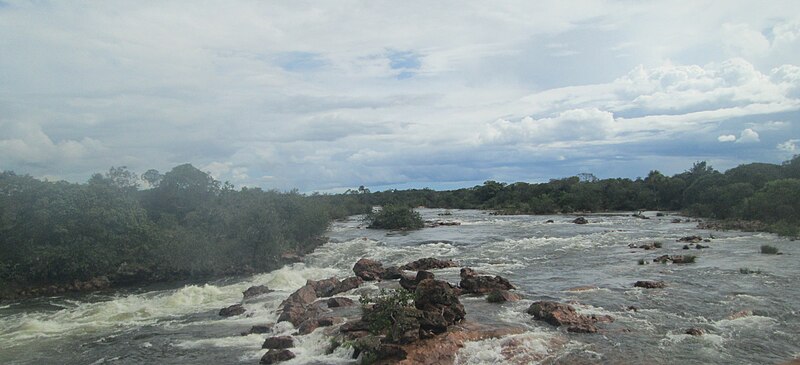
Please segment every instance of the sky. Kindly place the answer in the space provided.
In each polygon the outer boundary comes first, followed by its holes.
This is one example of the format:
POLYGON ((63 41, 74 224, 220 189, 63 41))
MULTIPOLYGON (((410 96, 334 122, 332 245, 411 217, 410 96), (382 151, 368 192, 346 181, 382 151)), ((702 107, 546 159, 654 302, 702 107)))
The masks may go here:
POLYGON ((671 176, 704 159, 720 172, 746 162, 780 163, 800 153, 800 1, 404 1, 93 1, 0 1, 0 169, 52 180, 84 182, 93 174, 120 165, 140 174, 151 168, 163 172, 187 162, 232 185, 284 190, 336 192, 362 185, 374 190, 427 187, 445 189, 474 186, 487 180, 541 182, 588 172, 601 178, 646 176, 653 169, 671 176))

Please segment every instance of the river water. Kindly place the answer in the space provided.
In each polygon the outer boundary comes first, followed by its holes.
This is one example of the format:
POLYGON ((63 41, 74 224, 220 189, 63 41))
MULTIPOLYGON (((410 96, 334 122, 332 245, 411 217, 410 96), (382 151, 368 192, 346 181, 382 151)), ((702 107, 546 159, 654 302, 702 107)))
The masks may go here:
MULTIPOLYGON (((376 259, 387 265, 400 265, 424 257, 451 259, 484 273, 504 276, 516 285, 525 300, 498 305, 486 303, 484 298, 462 297, 468 319, 501 327, 519 327, 525 332, 501 338, 467 343, 458 354, 458 364, 564 364, 583 363, 628 364, 778 364, 800 356, 800 269, 797 243, 767 233, 715 232, 696 229, 696 223, 671 223, 672 217, 655 217, 645 220, 623 215, 588 215, 589 225, 571 224, 572 216, 494 216, 481 211, 453 210, 451 216, 439 216, 444 210, 420 209, 424 218, 461 221, 460 226, 444 226, 403 233, 364 229, 358 217, 334 224, 329 232, 330 241, 306 257, 306 261, 252 277, 224 279, 202 284, 165 285, 111 293, 34 299, 0 304, 0 364, 257 364, 264 351, 260 347, 266 337, 295 332, 290 324, 278 323, 271 334, 240 335, 252 325, 275 323, 279 303, 309 279, 352 276, 352 265, 361 257, 376 259), (612 315, 617 321, 599 326, 604 330, 596 334, 573 334, 533 319, 523 311, 534 301, 544 299, 572 302, 580 313, 612 315), (688 252, 697 256, 696 264, 638 264, 638 259, 651 259, 663 254, 686 254, 676 239, 689 235, 712 236, 711 248, 688 252), (245 303, 246 314, 225 319, 217 315, 218 309, 241 302, 243 290, 262 283, 277 291, 245 303), (641 289, 632 287, 636 280, 666 280, 666 289, 641 289), (627 245, 661 241, 663 248, 645 252, 627 245), (761 255, 758 248, 764 243, 778 247, 784 255, 761 255), (697 337, 684 334, 689 327, 703 328, 705 335, 697 337), (733 313, 749 310, 753 314, 732 319, 733 313), (747 268, 761 273, 742 274, 739 268, 747 268)), ((352 364, 350 349, 343 348, 325 355, 329 340, 322 329, 297 338, 294 351, 298 357, 284 364, 352 364)), ((433 270, 437 277, 457 284, 459 268, 433 270)), ((360 293, 374 291, 382 284, 368 283, 346 295, 356 300, 360 293)))

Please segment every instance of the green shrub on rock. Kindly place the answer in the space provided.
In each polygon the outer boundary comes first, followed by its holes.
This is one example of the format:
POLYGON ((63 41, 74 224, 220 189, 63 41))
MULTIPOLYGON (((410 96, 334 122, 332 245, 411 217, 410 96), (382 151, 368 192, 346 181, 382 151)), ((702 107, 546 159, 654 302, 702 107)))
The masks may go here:
POLYGON ((419 213, 408 207, 391 205, 386 205, 380 211, 371 213, 366 216, 365 220, 368 224, 368 228, 381 229, 402 229, 406 230, 415 229, 419 229, 423 227, 424 223, 419 213))

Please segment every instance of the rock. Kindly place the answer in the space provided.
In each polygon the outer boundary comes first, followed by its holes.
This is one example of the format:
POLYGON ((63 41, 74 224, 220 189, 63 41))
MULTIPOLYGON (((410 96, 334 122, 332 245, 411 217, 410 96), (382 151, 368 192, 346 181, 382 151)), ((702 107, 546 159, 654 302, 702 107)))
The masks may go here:
POLYGON ((549 219, 543 223, 548 224, 554 223, 554 221, 555 220, 549 219))
POLYGON ((653 259, 653 262, 666 263, 670 262, 676 264, 682 264, 691 263, 695 262, 696 257, 691 255, 663 255, 653 259))
POLYGON ((266 285, 259 285, 257 286, 253 286, 249 288, 243 292, 243 297, 245 300, 248 299, 264 294, 270 293, 274 291, 274 290, 269 289, 266 285))
POLYGON ((364 258, 362 258, 354 264, 353 270, 356 276, 366 281, 381 280, 385 270, 380 262, 364 258))
POLYGON ((666 216, 666 214, 662 212, 657 212, 656 215, 657 217, 661 217, 666 216))
POLYGON ((671 223, 680 223, 683 221, 679 218, 675 218, 671 220, 671 223))
POLYGON ((334 289, 331 295, 339 294, 359 287, 363 282, 361 278, 353 276, 355 277, 349 277, 341 281, 334 289))
POLYGON ((507 279, 495 275, 494 277, 477 275, 475 271, 470 268, 463 268, 460 273, 461 279, 459 286, 463 291, 464 293, 477 294, 486 294, 494 290, 505 290, 516 289, 507 279))
POLYGON ((521 296, 515 293, 513 293, 507 290, 492 290, 487 296, 487 301, 491 303, 499 303, 511 301, 517 301, 521 300, 521 296))
POLYGON ((636 312, 638 312, 638 307, 634 306, 630 305, 632 306, 628 306, 625 310, 636 312))
POLYGON ((701 249, 710 248, 710 246, 700 244, 696 244, 695 247, 697 249, 701 249))
POLYGON ((297 334, 302 335, 306 335, 311 333, 319 327, 319 319, 315 318, 308 318, 299 325, 297 329, 298 329, 297 334))
POLYGON ((634 287, 639 287, 648 289, 663 288, 664 288, 668 285, 663 281, 648 281, 644 280, 646 281, 637 281, 634 285, 634 287))
POLYGON ((295 358, 295 354, 289 350, 285 349, 279 350, 274 349, 269 351, 261 358, 260 363, 267 365, 285 361, 295 358))
POLYGON ((442 329, 440 324, 442 319, 447 326, 460 322, 464 319, 466 312, 458 297, 447 282, 433 279, 427 279, 420 282, 417 286, 415 292, 415 307, 425 313, 424 321, 420 321, 420 326, 422 330, 429 330, 435 333, 440 333, 442 329))
POLYGON ((228 317, 240 315, 246 312, 246 309, 241 305, 243 304, 237 304, 221 309, 218 314, 224 317, 228 317))
POLYGON ((579 217, 572 221, 572 223, 579 224, 586 224, 589 222, 583 217, 579 217))
POLYGON ((704 331, 702 329, 694 327, 693 327, 686 330, 685 333, 686 334, 694 336, 700 336, 704 335, 704 331))
POLYGON ((753 311, 748 309, 745 309, 737 312, 727 317, 727 319, 732 320, 745 317, 751 316, 753 315, 753 311))
POLYGON ((581 333, 594 333, 598 331, 595 325, 598 322, 610 322, 614 319, 607 315, 600 317, 580 315, 571 305, 550 301, 536 301, 525 311, 536 319, 544 321, 554 326, 568 326, 567 330, 570 332, 581 333))
POLYGON ((245 336, 251 334, 262 334, 271 332, 272 328, 272 325, 253 325, 248 331, 242 332, 242 335, 245 336))
POLYGON ((399 268, 395 266, 391 266, 384 269, 383 273, 381 275, 381 279, 384 280, 390 280, 399 279, 403 277, 403 273, 402 272, 399 268))
POLYGON ((302 287, 289 296, 282 304, 282 312, 278 319, 278 322, 289 321, 296 327, 312 315, 314 311, 309 311, 309 306, 317 299, 315 291, 311 285, 307 285, 302 287))
POLYGON ((415 291, 418 284, 420 282, 427 279, 434 279, 434 274, 427 271, 418 271, 415 277, 411 278, 406 276, 404 276, 400 279, 399 284, 405 289, 412 292, 415 291))
POLYGON ((691 249, 689 248, 691 247, 687 244, 688 245, 684 245, 683 248, 685 250, 691 249))
POLYGON ((451 260, 442 260, 434 258, 423 258, 404 265, 400 267, 401 270, 416 271, 438 269, 453 267, 457 266, 457 263, 451 260))
POLYGON ((266 339, 262 345, 262 349, 284 349, 294 347, 294 339, 290 336, 277 336, 275 337, 271 337, 266 339))
POLYGON ((354 301, 348 298, 340 297, 334 297, 329 299, 328 299, 326 303, 329 308, 344 307, 356 305, 354 301))
POLYGON ((685 236, 687 237, 683 237, 677 240, 677 242, 682 242, 697 243, 703 241, 703 238, 699 236, 685 236))
POLYGON ((306 286, 310 286, 314 290, 316 297, 328 297, 332 295, 337 287, 341 283, 335 276, 330 278, 316 281, 312 280, 307 280, 306 286))
POLYGON ((339 329, 340 332, 356 332, 369 331, 369 323, 361 319, 350 321, 343 324, 339 329))

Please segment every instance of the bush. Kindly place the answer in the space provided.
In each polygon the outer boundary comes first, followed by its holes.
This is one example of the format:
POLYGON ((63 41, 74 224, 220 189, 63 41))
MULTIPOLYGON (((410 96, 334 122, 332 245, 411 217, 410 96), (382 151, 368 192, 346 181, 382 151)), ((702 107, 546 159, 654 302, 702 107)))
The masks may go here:
POLYGON ((389 340, 397 340, 405 331, 404 327, 406 323, 406 318, 409 311, 415 309, 413 304, 415 297, 414 293, 403 290, 394 290, 389 292, 382 288, 378 297, 371 297, 368 295, 362 295, 359 301, 361 302, 363 314, 362 319, 367 322, 371 333, 378 335, 386 335, 389 340))
POLYGON ((423 227, 424 223, 419 213, 410 208, 402 206, 395 206, 389 205, 384 207, 380 211, 371 213, 366 216, 365 220, 368 224, 368 228, 381 229, 419 229, 423 227))
POLYGON ((772 254, 776 255, 781 253, 779 251, 776 247, 768 245, 762 245, 760 248, 760 252, 763 254, 772 254))

